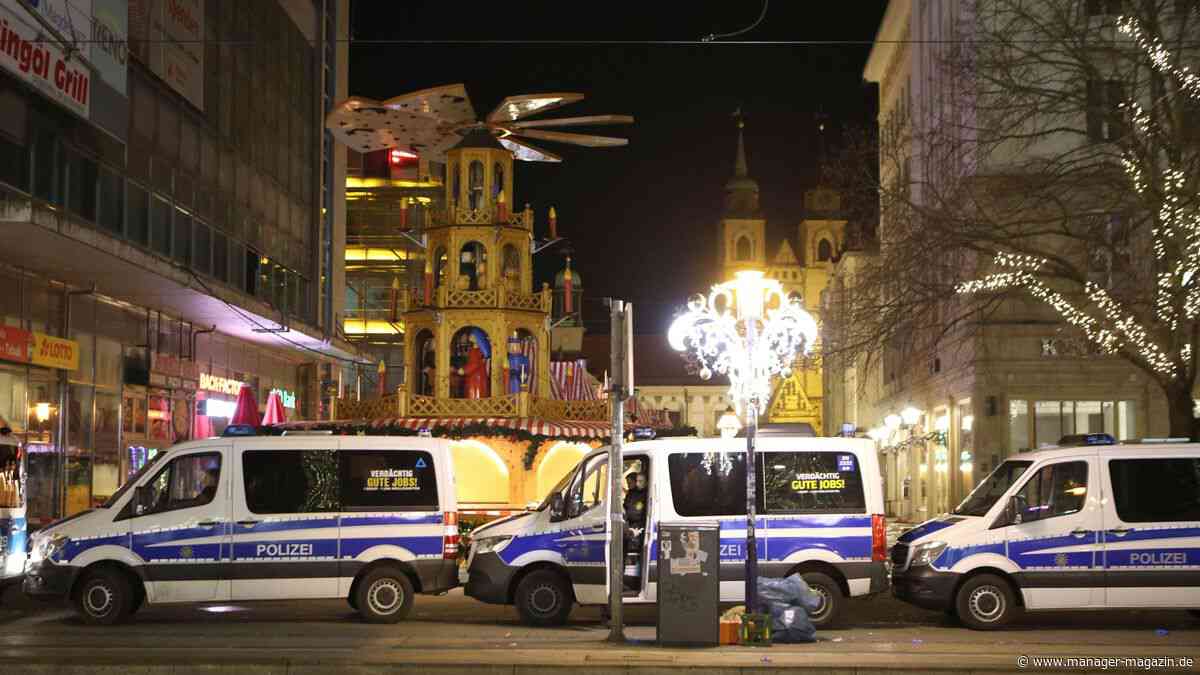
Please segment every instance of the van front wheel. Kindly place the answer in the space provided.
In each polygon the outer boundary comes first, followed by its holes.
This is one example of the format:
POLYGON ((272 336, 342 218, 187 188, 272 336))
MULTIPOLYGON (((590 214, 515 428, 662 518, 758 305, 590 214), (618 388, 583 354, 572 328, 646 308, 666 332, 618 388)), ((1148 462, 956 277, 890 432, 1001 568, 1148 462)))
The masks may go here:
POLYGON ((86 623, 97 625, 112 625, 120 622, 129 616, 133 610, 136 599, 128 578, 119 571, 111 569, 99 569, 87 574, 79 584, 74 598, 77 612, 86 623))
POLYGON ((414 591, 411 582, 405 573, 395 567, 379 567, 369 573, 359 581, 352 606, 357 609, 365 621, 372 623, 395 623, 405 618, 412 608, 414 591))
POLYGON ((565 624, 572 609, 573 602, 570 586, 561 574, 548 570, 536 570, 524 577, 518 585, 515 594, 515 603, 522 621, 528 625, 539 626, 553 626, 565 624))
POLYGON ((959 618, 968 627, 977 630, 992 630, 999 629, 1007 625, 1017 613, 1018 609, 1015 596, 1011 587, 1003 578, 989 574, 982 574, 969 578, 959 589, 956 599, 956 607, 959 618))

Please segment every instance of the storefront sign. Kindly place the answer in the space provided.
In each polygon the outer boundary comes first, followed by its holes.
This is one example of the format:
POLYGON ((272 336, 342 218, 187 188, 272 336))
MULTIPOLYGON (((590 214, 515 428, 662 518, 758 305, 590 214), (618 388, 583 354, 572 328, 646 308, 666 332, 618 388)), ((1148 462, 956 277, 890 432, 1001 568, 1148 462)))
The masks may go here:
POLYGON ((73 371, 78 369, 80 356, 78 343, 74 341, 50 336, 35 332, 33 336, 33 347, 30 357, 31 364, 73 371))
POLYGON ((204 49, 203 45, 204 13, 200 0, 129 0, 129 34, 139 58, 145 62, 155 74, 199 109, 203 110, 204 49))
POLYGON ((128 29, 128 4, 126 0, 93 0, 91 23, 92 42, 91 47, 91 60, 101 78, 123 96, 127 93, 128 29))
POLYGON ((29 362, 29 348, 32 341, 32 334, 27 331, 6 326, 0 326, 0 359, 25 363, 29 362))
POLYGON ((243 384, 241 381, 216 376, 206 373, 201 373, 199 379, 199 387, 201 390, 237 396, 243 384))
MULTIPOLYGON (((27 12, 17 0, 0 0, 0 66, 82 117, 89 118, 91 79, 91 69, 78 58, 68 59, 59 44, 41 39, 42 30, 37 20, 27 12)), ((90 45, 91 27, 90 16, 77 10, 68 10, 68 3, 63 1, 52 3, 47 0, 38 0, 46 5, 46 9, 38 11, 53 25, 67 28, 64 37, 77 39, 83 45, 90 45)))
POLYGON ((294 392, 277 388, 270 391, 279 394, 283 407, 290 409, 294 409, 296 406, 296 396, 294 392))

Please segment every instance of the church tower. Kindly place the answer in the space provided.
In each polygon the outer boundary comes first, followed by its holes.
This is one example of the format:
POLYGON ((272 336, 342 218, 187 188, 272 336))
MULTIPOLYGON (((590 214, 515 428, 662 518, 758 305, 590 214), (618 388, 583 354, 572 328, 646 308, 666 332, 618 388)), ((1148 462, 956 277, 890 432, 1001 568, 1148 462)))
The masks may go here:
POLYGON ((744 124, 740 111, 736 113, 738 134, 734 174, 726 184, 724 209, 720 225, 720 256, 722 271, 721 281, 731 279, 736 272, 747 269, 764 270, 767 259, 765 229, 766 224, 759 203, 759 188, 757 182, 749 176, 743 132, 744 124))

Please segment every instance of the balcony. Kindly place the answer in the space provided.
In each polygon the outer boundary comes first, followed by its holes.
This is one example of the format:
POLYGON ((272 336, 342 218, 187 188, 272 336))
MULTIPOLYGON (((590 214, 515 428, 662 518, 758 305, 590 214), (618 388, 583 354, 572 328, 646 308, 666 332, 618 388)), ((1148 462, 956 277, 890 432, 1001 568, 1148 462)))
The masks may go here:
POLYGON ((402 417, 455 418, 494 418, 533 417, 555 422, 583 421, 590 422, 604 422, 610 419, 610 408, 607 400, 561 400, 537 397, 525 392, 478 399, 440 398, 409 393, 402 385, 396 393, 370 400, 337 399, 333 414, 336 420, 363 420, 402 417))
MULTIPOLYGON (((435 290, 433 309, 494 309, 519 310, 550 313, 553 296, 548 286, 537 292, 527 293, 502 285, 495 288, 474 291, 451 289, 440 287, 435 290)), ((406 292, 401 303, 403 312, 418 310, 429 306, 406 292)))

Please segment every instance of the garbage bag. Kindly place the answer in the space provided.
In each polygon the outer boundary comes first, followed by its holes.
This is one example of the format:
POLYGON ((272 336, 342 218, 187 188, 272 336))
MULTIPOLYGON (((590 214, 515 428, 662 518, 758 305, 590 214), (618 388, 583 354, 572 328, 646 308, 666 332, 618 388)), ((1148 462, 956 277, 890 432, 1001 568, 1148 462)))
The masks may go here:
POLYGON ((757 577, 758 596, 760 600, 772 605, 777 603, 786 606, 799 606, 809 611, 814 611, 818 609, 822 601, 822 597, 810 588, 799 573, 783 578, 777 578, 757 577))
POLYGON ((804 606, 796 605, 785 605, 781 603, 771 603, 770 607, 772 634, 772 642, 783 643, 810 643, 816 641, 816 630, 808 617, 808 613, 804 606))

